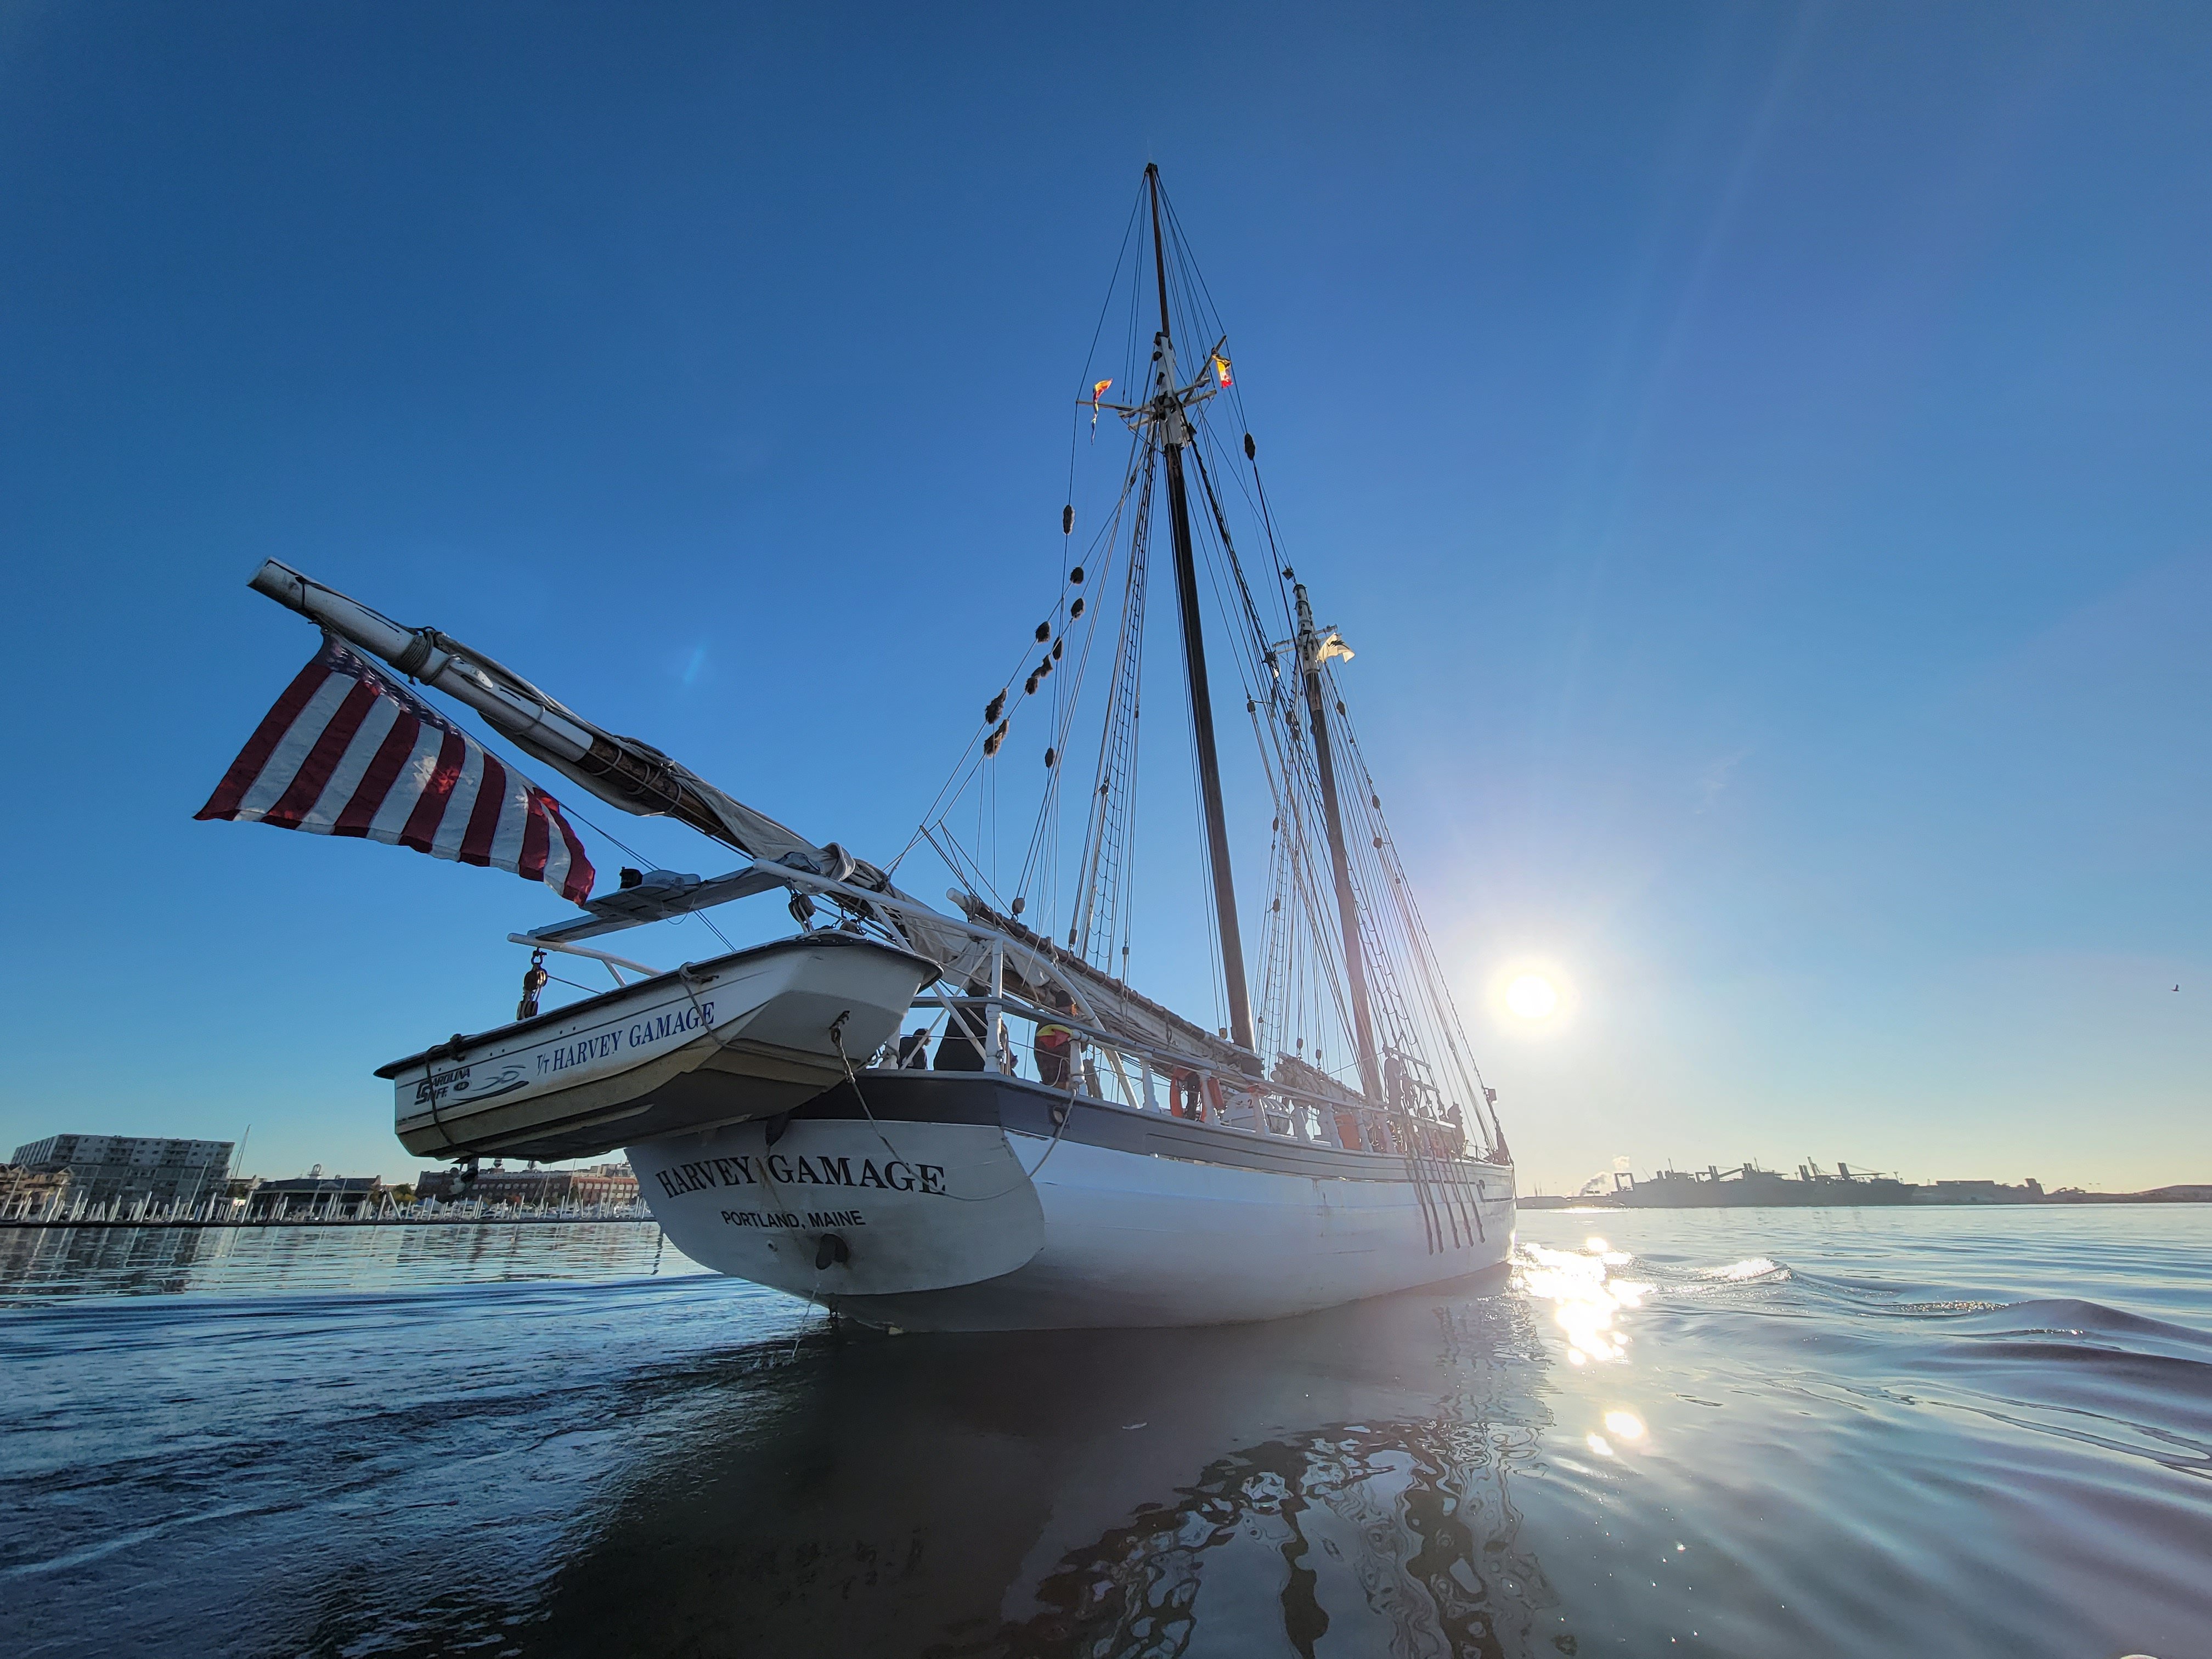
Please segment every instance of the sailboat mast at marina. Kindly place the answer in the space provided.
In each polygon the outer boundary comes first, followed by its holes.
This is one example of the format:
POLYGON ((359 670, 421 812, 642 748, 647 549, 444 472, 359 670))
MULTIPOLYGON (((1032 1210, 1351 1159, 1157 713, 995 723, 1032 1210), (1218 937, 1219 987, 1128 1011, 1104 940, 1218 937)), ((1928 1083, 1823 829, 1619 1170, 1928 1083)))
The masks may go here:
MULTIPOLYGON (((1512 1163, 1364 758, 1338 670, 1353 653, 1316 613, 1279 544, 1228 344, 1155 167, 1146 168, 1103 313, 1128 319, 1118 356, 1085 364, 1073 416, 1078 437, 1111 417, 1127 442, 1075 445, 1105 475, 1103 512, 1062 508, 1060 591, 1003 682, 975 690, 981 720, 904 850, 879 865, 793 830, 649 744, 606 730, 487 655, 431 628, 406 628, 281 564, 265 566, 252 586, 323 628, 325 650, 266 720, 204 814, 385 841, 547 881, 580 904, 580 915, 511 936, 527 949, 595 960, 613 988, 542 1009, 536 968, 511 1024, 448 1039, 388 1064, 401 1141, 423 1157, 566 1158, 623 1148, 669 1237, 695 1260, 888 1327, 947 1329, 1207 1323, 1275 1316, 1498 1268, 1513 1233, 1512 1163), (1204 902, 1218 1001, 1210 1020, 1176 1011, 1139 988, 1164 963, 1139 932, 1138 784, 1155 515, 1165 516, 1204 902), (672 817, 747 861, 717 876, 630 870, 602 893, 556 800, 477 746, 399 678, 458 700, 532 759, 624 812, 672 817), (787 902, 795 934, 671 968, 590 940, 771 892, 787 902), (1255 958, 1248 963, 1231 811, 1270 826, 1255 958), (1217 711, 1231 709, 1240 690, 1264 799, 1224 777, 1217 711), (904 890, 933 858, 951 875, 947 909, 904 890), (1000 836, 1001 807, 1035 797, 1025 834, 1000 836)), ((1174 915, 1147 864, 1147 915, 1174 915)), ((780 811, 805 792, 803 776, 775 782, 780 811)))

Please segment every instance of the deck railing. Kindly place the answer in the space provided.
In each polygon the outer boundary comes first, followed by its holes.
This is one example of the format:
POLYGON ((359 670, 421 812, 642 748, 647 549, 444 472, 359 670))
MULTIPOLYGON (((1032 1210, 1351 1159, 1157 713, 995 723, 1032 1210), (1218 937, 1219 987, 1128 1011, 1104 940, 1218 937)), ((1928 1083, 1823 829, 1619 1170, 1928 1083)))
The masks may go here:
MULTIPOLYGON (((1073 1015, 1039 1007, 1017 998, 926 994, 914 1000, 933 1025, 924 1056, 931 1055, 947 1033, 963 1030, 983 1044, 987 1070, 1048 1080, 1059 1067, 1040 1060, 1034 1034, 1041 1024, 1057 1024, 1075 1035, 1066 1051, 1068 1076, 1055 1087, 1134 1110, 1205 1121, 1261 1137, 1401 1156, 1452 1158, 1464 1156, 1465 1137, 1459 1127, 1443 1119, 1374 1104, 1351 1096, 1325 1095, 1221 1067, 1204 1059, 1147 1045, 1106 1032, 1073 1015)), ((896 1067, 896 1036, 879 1056, 878 1070, 896 1067)))

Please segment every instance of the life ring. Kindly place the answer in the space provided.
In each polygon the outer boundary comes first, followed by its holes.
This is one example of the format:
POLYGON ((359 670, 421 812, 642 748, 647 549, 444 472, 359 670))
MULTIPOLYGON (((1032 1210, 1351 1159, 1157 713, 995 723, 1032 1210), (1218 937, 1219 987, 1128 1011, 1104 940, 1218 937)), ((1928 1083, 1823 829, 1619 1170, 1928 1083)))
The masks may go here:
POLYGON ((1188 1120, 1202 1121, 1204 1114, 1200 1103, 1196 1074, 1189 1068, 1177 1066, 1170 1068, 1168 1078, 1169 1110, 1171 1115, 1188 1120))

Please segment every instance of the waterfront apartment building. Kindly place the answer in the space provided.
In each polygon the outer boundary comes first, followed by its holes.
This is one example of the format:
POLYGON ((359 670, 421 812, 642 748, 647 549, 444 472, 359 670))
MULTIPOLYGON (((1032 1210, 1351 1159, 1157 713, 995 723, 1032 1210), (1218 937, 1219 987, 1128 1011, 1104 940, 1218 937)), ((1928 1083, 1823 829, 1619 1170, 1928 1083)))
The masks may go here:
POLYGON ((461 1182, 457 1172, 448 1170, 424 1170, 417 1178, 415 1189, 417 1198, 453 1201, 472 1199, 491 1205, 509 1204, 559 1206, 624 1205, 637 1203, 640 1194, 636 1177, 626 1163, 612 1163, 577 1170, 512 1170, 483 1167, 472 1184, 461 1182))
POLYGON ((101 1204, 148 1199, 157 1204, 196 1203, 205 1198, 223 1196, 234 1145, 231 1142, 144 1137, 58 1134, 15 1149, 12 1164, 38 1175, 67 1173, 71 1203, 101 1204))

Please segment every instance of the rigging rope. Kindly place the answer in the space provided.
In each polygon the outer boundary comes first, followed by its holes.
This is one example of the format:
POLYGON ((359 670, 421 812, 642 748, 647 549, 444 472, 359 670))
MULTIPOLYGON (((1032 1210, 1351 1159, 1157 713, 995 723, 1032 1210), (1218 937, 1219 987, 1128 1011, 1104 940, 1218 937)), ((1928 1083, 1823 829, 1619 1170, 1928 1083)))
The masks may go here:
MULTIPOLYGON (((1030 926, 1097 970, 1127 981, 1131 951, 1145 592, 1160 435, 1146 403, 1158 319, 1146 315, 1151 246, 1141 190, 1124 233, 1085 358, 1085 380, 1099 373, 1105 324, 1126 296, 1118 414, 1131 430, 1113 507, 1076 543, 1085 398, 1073 410, 1068 478, 1061 522, 1062 587, 1048 620, 1049 655, 1031 640, 899 859, 927 844, 963 884, 1009 915, 1035 906, 1030 926), (1000 769, 989 764, 1031 697, 1049 705, 1046 774, 1009 902, 995 889, 1000 769), (1064 782, 1113 562, 1127 544, 1128 556, 1097 753, 1078 843, 1071 844, 1064 782), (951 828, 950 813, 974 789, 977 815, 970 848, 951 828), (1087 588, 1073 575, 1078 550, 1096 574, 1087 588)), ((1349 1000, 1342 924, 1322 826, 1325 818, 1287 568, 1237 380, 1220 386, 1207 358, 1225 349, 1226 331, 1173 205, 1163 194, 1158 264, 1177 314, 1178 380, 1191 386, 1186 449, 1206 505, 1194 518, 1193 556, 1205 562, 1213 612, 1224 622, 1274 811, 1255 1007, 1258 1044, 1332 1076, 1351 1075, 1360 1064, 1349 1000), (1225 497, 1232 492, 1272 562, 1279 617, 1264 617, 1237 547, 1225 497), (1212 416, 1234 413, 1245 466, 1224 453, 1212 416)), ((1320 670, 1326 719, 1345 752, 1338 766, 1356 949, 1366 963, 1376 1063, 1389 1062, 1388 1110, 1444 1117, 1458 1105, 1463 1126, 1503 1145, 1448 983, 1406 877, 1331 667, 1320 670)), ((1218 1025, 1227 1000, 1213 905, 1200 904, 1218 1025)), ((1210 900, 1214 871, 1201 855, 1198 888, 1210 900)), ((1414 1156, 1414 1127, 1407 1120, 1396 1131, 1414 1156)))

